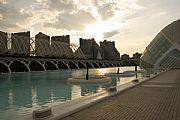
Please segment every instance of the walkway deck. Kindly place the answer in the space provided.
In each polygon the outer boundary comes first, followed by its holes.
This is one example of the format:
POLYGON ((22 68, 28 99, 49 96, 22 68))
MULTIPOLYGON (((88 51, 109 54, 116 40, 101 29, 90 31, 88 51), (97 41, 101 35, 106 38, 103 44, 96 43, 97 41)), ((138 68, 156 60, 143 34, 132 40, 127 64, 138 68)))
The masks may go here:
POLYGON ((180 120, 180 70, 172 70, 165 73, 141 84, 128 90, 113 97, 102 102, 92 106, 84 110, 71 115, 65 118, 62 119, 65 120, 180 120))

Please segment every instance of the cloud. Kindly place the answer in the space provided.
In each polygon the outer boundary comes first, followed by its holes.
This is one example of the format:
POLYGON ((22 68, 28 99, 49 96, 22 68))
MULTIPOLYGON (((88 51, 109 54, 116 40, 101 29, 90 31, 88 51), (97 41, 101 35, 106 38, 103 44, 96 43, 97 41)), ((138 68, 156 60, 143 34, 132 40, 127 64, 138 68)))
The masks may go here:
POLYGON ((59 29, 70 30, 82 30, 82 32, 87 24, 91 24, 95 22, 96 22, 96 18, 92 15, 90 11, 82 9, 81 10, 79 5, 78 7, 78 2, 76 2, 73 0, 66 1, 60 0, 55 0, 51 1, 48 1, 48 8, 51 12, 55 12, 59 13, 55 16, 55 20, 53 23, 52 21, 46 22, 43 23, 43 27, 59 29))
POLYGON ((39 24, 43 24, 41 23, 51 21, 53 22, 55 18, 54 17, 56 14, 49 10, 47 4, 42 0, 33 0, 35 1, 29 0, 25 0, 27 1, 21 0, 18 2, 14 0, 10 0, 7 4, 0 5, 0 8, 1 24, 5 24, 3 25, 1 25, 4 31, 5 30, 10 30, 7 32, 12 32, 13 28, 15 27, 17 28, 16 31, 21 31, 27 29, 31 29, 34 24, 38 23, 39 24))
POLYGON ((111 0, 113 1, 105 0, 91 0, 91 1, 93 5, 94 6, 101 17, 102 20, 107 20, 113 18, 115 16, 120 14, 125 16, 125 17, 130 14, 135 12, 135 10, 142 9, 143 9, 143 7, 139 5, 138 4, 138 0, 111 0))
POLYGON ((3 5, 1 4, 0 6, 1 10, 0 8, 1 22, 1 29, 8 30, 12 30, 11 28, 17 27, 17 31, 19 27, 20 29, 21 27, 17 24, 21 24, 26 23, 27 25, 28 18, 31 18, 31 15, 29 14, 22 14, 20 10, 20 8, 16 8, 11 5, 12 4, 6 3, 8 4, 3 4, 3 5))
POLYGON ((75 29, 76 30, 84 30, 84 29, 87 24, 91 24, 95 22, 96 22, 96 20, 91 14, 91 13, 81 10, 80 9, 77 13, 63 14, 59 14, 59 16, 57 16, 57 21, 54 22, 56 23, 44 23, 44 27, 52 27, 58 29, 62 29, 71 30, 75 29))
POLYGON ((4 15, 0 14, 0 21, 3 20, 3 16, 4 15))
POLYGON ((93 5, 96 7, 97 11, 100 15, 102 19, 102 20, 106 20, 110 18, 114 15, 114 8, 115 4, 113 3, 103 3, 101 6, 100 3, 96 0, 91 0, 93 5))
POLYGON ((120 33, 120 31, 118 30, 114 30, 112 31, 103 33, 104 37, 104 39, 112 37, 120 33))
POLYGON ((138 0, 126 0, 131 2, 128 3, 129 2, 124 2, 124 0, 94 0, 88 1, 90 0, 85 0, 79 4, 81 2, 74 0, 17 0, 0 0, 0 18, 1 24, 5 24, 0 26, 5 30, 9 29, 12 26, 13 29, 16 25, 18 31, 26 29, 30 29, 36 32, 36 31, 40 31, 46 29, 61 30, 65 30, 69 31, 74 30, 84 31, 85 27, 90 24, 93 24, 98 21, 99 22, 107 21, 110 23, 114 23, 114 25, 109 28, 108 31, 113 31, 111 32, 103 33, 106 38, 114 35, 112 34, 116 34, 118 29, 121 29, 120 25, 122 21, 126 21, 126 19, 124 19, 120 16, 121 17, 117 16, 123 13, 128 13, 127 10, 133 9, 133 10, 138 8, 137 1, 138 0))
POLYGON ((169 14, 166 12, 159 12, 154 15, 156 16, 163 16, 169 14))
POLYGON ((69 13, 77 10, 77 6, 76 5, 73 1, 74 0, 67 0, 69 1, 61 0, 50 0, 49 3, 49 8, 55 10, 60 11, 58 12, 69 13))
POLYGON ((0 27, 3 31, 8 32, 17 32, 17 30, 25 30, 18 25, 11 23, 7 22, 3 22, 3 24, 0 24, 0 27))
POLYGON ((0 4, 7 4, 7 0, 0 0, 0 4))
POLYGON ((38 3, 42 3, 44 1, 42 0, 33 0, 38 3))

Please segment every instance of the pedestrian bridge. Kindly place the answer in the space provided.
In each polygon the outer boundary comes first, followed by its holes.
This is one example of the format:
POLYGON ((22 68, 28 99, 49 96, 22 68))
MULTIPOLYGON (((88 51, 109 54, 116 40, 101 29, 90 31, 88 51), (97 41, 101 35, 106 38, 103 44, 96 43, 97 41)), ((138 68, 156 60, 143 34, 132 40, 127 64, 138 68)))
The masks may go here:
POLYGON ((101 60, 96 60, 78 59, 56 59, 48 58, 30 57, 0 57, 0 73, 4 73, 21 72, 40 71, 56 70, 67 69, 76 69, 91 68, 101 68, 112 67, 131 66, 139 65, 139 60, 135 59, 123 60, 119 61, 101 60))

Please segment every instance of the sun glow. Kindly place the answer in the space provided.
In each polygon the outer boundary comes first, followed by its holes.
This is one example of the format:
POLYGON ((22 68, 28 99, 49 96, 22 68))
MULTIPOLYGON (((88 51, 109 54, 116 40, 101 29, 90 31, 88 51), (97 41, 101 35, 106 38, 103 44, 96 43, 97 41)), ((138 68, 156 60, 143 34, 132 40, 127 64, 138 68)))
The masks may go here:
POLYGON ((103 34, 105 31, 106 33, 108 29, 108 25, 106 23, 100 22, 102 23, 97 23, 89 25, 86 26, 85 31, 85 35, 89 37, 92 37, 99 41, 99 40, 103 40, 103 34))

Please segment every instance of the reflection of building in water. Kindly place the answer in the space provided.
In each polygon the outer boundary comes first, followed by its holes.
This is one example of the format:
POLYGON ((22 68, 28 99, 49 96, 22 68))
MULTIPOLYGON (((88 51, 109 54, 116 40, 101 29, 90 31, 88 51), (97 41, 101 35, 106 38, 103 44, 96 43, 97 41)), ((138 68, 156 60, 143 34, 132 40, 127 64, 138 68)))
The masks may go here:
MULTIPOLYGON (((31 87, 30 89, 29 85, 25 85, 27 86, 13 86, 12 90, 13 92, 13 105, 15 105, 19 107, 23 107, 29 105, 30 107, 32 103, 31 94, 31 87)), ((15 84, 14 82, 13 84, 15 84)))
MULTIPOLYGON (((13 106, 20 107, 31 107, 32 100, 31 99, 31 90, 29 86, 29 85, 26 80, 19 78, 18 80, 22 81, 21 82, 21 84, 17 84, 17 81, 15 80, 10 80, 12 78, 9 76, 8 75, 9 79, 8 81, 4 81, 6 82, 6 86, 8 86, 8 87, 1 89, 1 86, 0 89, 0 95, 1 97, 0 102, 0 106, 1 110, 13 107, 13 106)), ((6 77, 5 80, 7 80, 6 77)))
POLYGON ((9 95, 8 99, 9 107, 11 108, 13 105, 13 94, 11 88, 9 91, 8 97, 9 95))
POLYGON ((42 80, 39 80, 39 82, 35 81, 33 81, 33 86, 36 87, 37 91, 38 103, 39 103, 43 104, 48 102, 49 103, 53 101, 56 102, 63 102, 67 100, 70 100, 71 96, 71 87, 67 85, 66 86, 66 81, 62 81, 62 77, 61 79, 55 78, 54 78, 55 76, 48 75, 50 76, 45 76, 46 79, 42 80))
POLYGON ((81 86, 79 85, 71 85, 71 99, 73 100, 81 97, 81 86))
POLYGON ((116 86, 120 85, 121 83, 121 79, 122 78, 118 77, 116 79, 116 86))
MULTIPOLYGON (((9 95, 11 91, 7 88, 3 88, 2 90, 0 87, 0 98, 1 96, 0 101, 0 110, 5 110, 9 107, 10 107, 12 102, 10 102, 11 100, 10 95, 9 95)), ((2 83, 1 82, 1 84, 2 84, 2 83)))
POLYGON ((96 92, 101 92, 103 89, 101 84, 96 88, 96 92))
POLYGON ((72 78, 79 78, 77 77, 83 78, 81 77, 85 78, 86 74, 86 70, 79 70, 72 72, 72 78))
POLYGON ((91 85, 86 84, 88 85, 85 84, 83 85, 81 85, 81 96, 85 96, 87 93, 92 93, 96 92, 96 89, 100 86, 97 84, 93 84, 95 85, 89 84, 91 85))
POLYGON ((31 88, 32 100, 32 107, 33 109, 37 107, 38 103, 38 99, 37 92, 36 88, 32 86, 31 88))
POLYGON ((111 78, 112 80, 111 85, 113 86, 117 86, 117 78, 115 77, 116 78, 111 78))
POLYGON ((0 82, 0 112, 6 110, 10 108, 12 108, 13 104, 13 92, 10 86, 12 86, 11 79, 10 75, 7 75, 3 76, 3 78, 0 82))

